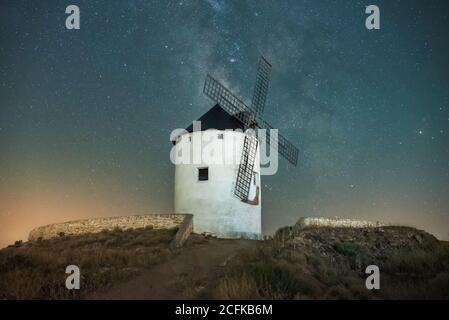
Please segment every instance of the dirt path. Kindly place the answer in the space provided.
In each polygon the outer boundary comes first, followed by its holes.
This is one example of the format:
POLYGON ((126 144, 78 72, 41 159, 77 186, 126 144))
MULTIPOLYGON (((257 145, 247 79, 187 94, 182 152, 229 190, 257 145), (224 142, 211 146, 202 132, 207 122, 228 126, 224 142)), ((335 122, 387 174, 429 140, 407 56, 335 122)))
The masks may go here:
POLYGON ((228 261, 230 260, 241 250, 255 248, 257 241, 247 240, 201 239, 199 235, 192 235, 185 247, 181 249, 179 253, 169 260, 150 269, 145 271, 140 275, 126 282, 118 284, 105 292, 94 293, 89 299, 186 299, 193 298, 206 289, 208 284, 214 284, 226 267, 228 261))

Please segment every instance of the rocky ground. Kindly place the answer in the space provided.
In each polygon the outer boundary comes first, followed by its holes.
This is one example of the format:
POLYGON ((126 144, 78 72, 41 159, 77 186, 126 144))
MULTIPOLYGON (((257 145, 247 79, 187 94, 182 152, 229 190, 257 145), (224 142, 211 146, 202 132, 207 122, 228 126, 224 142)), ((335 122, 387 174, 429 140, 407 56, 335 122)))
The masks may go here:
POLYGON ((281 228, 274 237, 262 243, 254 253, 238 259, 227 275, 226 279, 220 281, 214 293, 219 298, 321 299, 449 299, 449 244, 438 240, 430 234, 413 228, 389 226, 375 228, 295 227, 281 228), (368 265, 377 265, 380 270, 381 290, 367 290, 365 283, 367 277, 366 270, 368 265))
POLYGON ((60 299, 72 298, 119 299, 296 299, 449 299, 449 245, 422 231, 411 228, 390 226, 362 228, 315 227, 298 225, 282 228, 272 237, 263 241, 235 240, 224 240, 193 234, 182 249, 170 250, 169 244, 176 230, 158 230, 144 229, 125 231, 106 231, 99 234, 80 237, 61 237, 56 239, 15 245, 0 251, 0 298, 7 299, 35 298, 60 299), (81 289, 75 292, 65 290, 65 265, 79 263, 82 274, 81 289), (380 290, 368 290, 365 285, 365 267, 374 264, 380 268, 380 290))

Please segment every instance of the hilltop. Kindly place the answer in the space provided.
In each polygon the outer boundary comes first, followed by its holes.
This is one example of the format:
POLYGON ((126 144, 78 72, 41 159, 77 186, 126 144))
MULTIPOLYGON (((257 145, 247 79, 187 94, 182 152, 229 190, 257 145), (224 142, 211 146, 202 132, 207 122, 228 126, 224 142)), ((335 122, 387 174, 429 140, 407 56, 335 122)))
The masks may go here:
POLYGON ((294 226, 282 228, 274 236, 262 241, 217 239, 209 236, 192 234, 183 246, 176 249, 169 247, 178 228, 157 230, 150 227, 131 230, 106 230, 95 234, 73 235, 61 235, 56 238, 16 244, 0 251, 0 299, 40 298, 53 299, 92 298, 97 299, 137 299, 178 298, 197 299, 358 299, 449 298, 449 245, 427 233, 410 227, 388 226, 332 226, 304 225, 301 221, 294 226), (64 271, 68 264, 79 264, 82 273, 81 290, 68 291, 64 286, 66 275, 64 271), (365 267, 371 264, 379 266, 381 273, 381 290, 368 291, 365 286, 365 267))
POLYGON ((408 227, 389 226, 360 228, 324 227, 312 226, 303 228, 298 226, 281 228, 273 238, 263 243, 250 255, 245 255, 236 260, 224 279, 220 281, 214 293, 217 298, 306 299, 449 299, 449 243, 440 241, 433 236, 423 231, 408 227), (369 265, 378 265, 381 276, 381 290, 368 291, 365 286, 365 268, 369 265))

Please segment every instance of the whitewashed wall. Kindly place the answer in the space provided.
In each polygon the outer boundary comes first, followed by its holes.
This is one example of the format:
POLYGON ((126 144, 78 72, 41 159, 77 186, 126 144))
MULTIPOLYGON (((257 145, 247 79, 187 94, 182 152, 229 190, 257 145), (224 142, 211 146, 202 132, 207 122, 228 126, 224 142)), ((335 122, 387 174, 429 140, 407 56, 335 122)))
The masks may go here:
POLYGON ((261 209, 260 166, 259 153, 257 153, 254 171, 257 172, 256 185, 252 184, 249 198, 253 199, 256 194, 256 186, 259 186, 259 205, 251 205, 243 202, 234 195, 234 190, 238 167, 238 163, 232 163, 232 159, 240 160, 245 135, 241 132, 212 130, 208 130, 202 133, 208 135, 202 139, 210 142, 204 143, 194 151, 191 147, 199 141, 198 133, 186 133, 179 138, 176 147, 185 150, 189 149, 191 158, 199 161, 201 153, 205 150, 211 150, 212 146, 225 152, 209 152, 210 159, 203 159, 197 164, 177 164, 175 171, 175 213, 193 213, 194 232, 199 233, 208 232, 222 238, 246 238, 261 239, 261 209), (198 181, 198 168, 209 167, 209 181, 198 181), (226 164, 213 164, 219 159, 224 159, 226 164), (218 139, 218 134, 223 134, 223 140, 218 139))

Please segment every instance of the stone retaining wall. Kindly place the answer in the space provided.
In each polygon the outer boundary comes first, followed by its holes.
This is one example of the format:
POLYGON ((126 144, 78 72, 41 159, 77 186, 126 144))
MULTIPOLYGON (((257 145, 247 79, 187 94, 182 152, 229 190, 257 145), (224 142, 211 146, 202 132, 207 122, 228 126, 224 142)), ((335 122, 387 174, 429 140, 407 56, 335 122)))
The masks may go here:
POLYGON ((304 217, 299 219, 295 226, 296 229, 301 229, 307 227, 334 227, 339 228, 337 227, 344 228, 366 228, 381 227, 386 225, 382 223, 362 220, 344 219, 336 217, 335 218, 313 217, 304 217))
POLYGON ((184 220, 180 226, 174 238, 171 243, 170 248, 175 249, 181 247, 188 238, 193 231, 193 215, 189 214, 186 214, 184 220))
POLYGON ((88 219, 73 221, 42 226, 32 230, 28 237, 29 241, 35 241, 39 239, 49 239, 63 235, 79 235, 89 233, 98 233, 104 230, 112 230, 116 228, 123 230, 149 227, 153 227, 155 229, 168 229, 177 227, 179 228, 186 217, 192 215, 178 214, 155 214, 153 215, 143 215, 112 217, 88 219))

